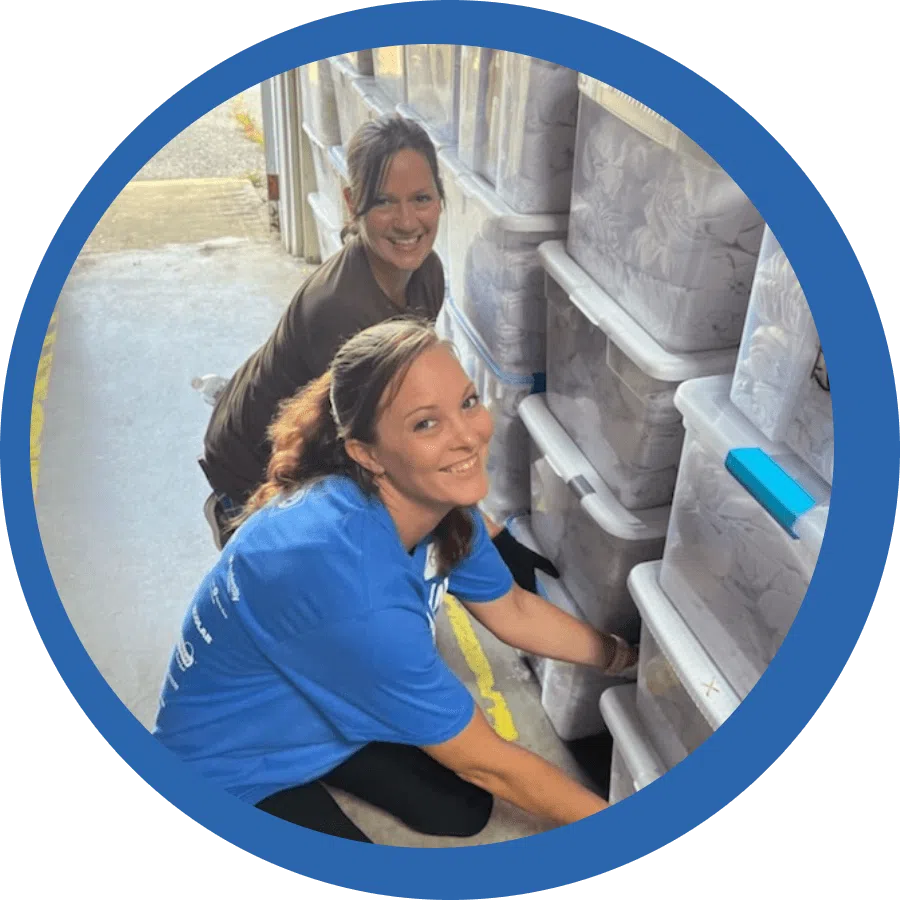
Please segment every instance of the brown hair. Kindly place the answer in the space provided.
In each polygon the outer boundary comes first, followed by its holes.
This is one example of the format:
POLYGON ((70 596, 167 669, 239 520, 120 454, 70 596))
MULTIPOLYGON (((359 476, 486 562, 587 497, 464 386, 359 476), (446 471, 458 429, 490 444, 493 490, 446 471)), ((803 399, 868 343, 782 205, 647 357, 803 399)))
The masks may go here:
POLYGON ((382 189, 389 164, 397 152, 406 149, 414 150, 423 156, 429 164, 436 189, 442 203, 444 202, 444 189, 439 173, 436 149, 426 131, 416 122, 398 115, 389 115, 365 122, 353 135, 347 148, 347 164, 351 202, 353 212, 351 222, 342 229, 341 238, 358 230, 357 222, 372 209, 382 189))
MULTIPOLYGON (((341 475, 351 478, 367 496, 378 495, 374 476, 347 455, 344 442, 352 438, 368 444, 374 443, 376 425, 385 407, 392 402, 410 366, 422 353, 438 344, 452 346, 441 340, 430 323, 423 319, 398 316, 357 333, 338 350, 328 371, 282 404, 269 430, 272 451, 265 481, 249 499, 236 525, 277 495, 290 495, 314 481, 329 475, 341 475)), ((474 525, 469 510, 458 508, 448 513, 434 531, 440 575, 445 575, 469 553, 474 532, 474 525)))

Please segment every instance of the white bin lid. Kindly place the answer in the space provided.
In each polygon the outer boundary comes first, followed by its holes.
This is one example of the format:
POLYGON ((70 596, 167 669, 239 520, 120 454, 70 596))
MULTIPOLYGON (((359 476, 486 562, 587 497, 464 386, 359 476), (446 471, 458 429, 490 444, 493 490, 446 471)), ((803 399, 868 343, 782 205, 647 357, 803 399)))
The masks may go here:
POLYGON ((811 495, 817 506, 797 518, 793 528, 800 541, 808 548, 814 559, 823 539, 830 501, 830 486, 812 469, 783 444, 769 441, 730 401, 731 376, 712 376, 685 382, 677 389, 674 400, 676 408, 683 414, 685 429, 690 429, 705 447, 724 464, 728 454, 732 449, 758 447, 770 457, 811 495))
POLYGON ((336 145, 329 148, 329 156, 333 166, 345 183, 349 182, 349 172, 346 157, 346 151, 342 145, 336 145))
POLYGON ((733 372, 738 354, 737 348, 689 353, 679 353, 666 350, 593 280, 568 254, 563 241, 549 241, 540 245, 538 252, 546 272, 564 289, 570 300, 593 325, 603 331, 644 373, 660 381, 679 382, 698 377, 733 372))
POLYGON ((341 228, 340 223, 334 222, 331 213, 331 206, 320 193, 314 192, 307 195, 307 200, 314 217, 319 225, 335 232, 340 232, 341 228))
POLYGON ((621 756, 631 776, 635 790, 641 790, 666 773, 667 769, 661 760, 641 724, 636 707, 636 694, 637 688, 635 684, 626 684, 606 689, 600 699, 601 714, 614 740, 614 748, 621 756))
POLYGON ((658 539, 665 537, 671 507, 667 505, 639 511, 628 510, 617 500, 608 487, 548 409, 543 394, 532 394, 521 401, 518 412, 532 438, 556 475, 567 484, 579 499, 581 506, 606 533, 623 540, 638 541, 658 539))
POLYGON ((304 121, 302 124, 302 129, 308 137, 311 143, 324 153, 328 153, 329 147, 316 134, 310 123, 304 121))
POLYGON ((713 729, 720 727, 741 703, 740 699, 676 609, 659 584, 660 560, 636 565, 629 574, 628 587, 645 625, 649 627, 654 638, 693 702, 713 729))
POLYGON ((669 121, 653 110, 622 91, 579 72, 578 87, 582 93, 655 142, 676 152, 689 155, 707 165, 717 166, 714 160, 698 145, 669 121))
POLYGON ((340 77, 353 80, 364 78, 372 78, 372 76, 366 76, 360 73, 350 61, 342 56, 329 57, 329 62, 334 73, 340 77))
POLYGON ((396 111, 394 105, 378 85, 374 77, 361 77, 352 83, 352 90, 358 94, 368 109, 373 112, 376 117, 393 115, 396 111))
POLYGON ((568 214, 527 214, 515 212, 482 177, 474 173, 460 161, 455 151, 443 148, 438 154, 441 168, 452 178, 454 183, 465 196, 482 206, 490 218, 497 220, 498 227, 503 231, 518 233, 556 233, 562 236, 566 234, 568 226, 568 214))

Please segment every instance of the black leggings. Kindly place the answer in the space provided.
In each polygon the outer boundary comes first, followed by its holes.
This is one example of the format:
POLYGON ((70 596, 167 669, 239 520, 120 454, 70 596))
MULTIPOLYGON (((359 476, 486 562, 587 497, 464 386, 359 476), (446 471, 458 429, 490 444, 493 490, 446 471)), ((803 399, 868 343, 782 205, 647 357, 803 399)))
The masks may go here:
POLYGON ((397 744, 372 742, 318 781, 284 790, 268 797, 256 804, 258 808, 277 817, 315 831, 362 842, 372 842, 343 812, 323 785, 329 785, 345 791, 393 815, 415 831, 431 835, 463 837, 473 836, 485 827, 492 811, 493 799, 491 794, 465 781, 416 747, 397 744))

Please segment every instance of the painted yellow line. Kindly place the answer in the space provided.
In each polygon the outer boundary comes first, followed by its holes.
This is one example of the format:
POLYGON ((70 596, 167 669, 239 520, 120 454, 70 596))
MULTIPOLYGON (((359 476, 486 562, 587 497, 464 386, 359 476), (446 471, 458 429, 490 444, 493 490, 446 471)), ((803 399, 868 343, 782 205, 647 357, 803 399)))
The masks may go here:
POLYGON ((519 736, 510 710, 502 693, 496 689, 492 669, 465 610, 455 597, 445 595, 444 605, 455 637, 467 664, 474 675, 481 696, 490 704, 485 711, 498 735, 507 741, 516 741, 519 736))
POLYGON ((36 375, 33 396, 30 435, 30 451, 31 473, 33 496, 36 497, 39 474, 41 443, 44 424, 44 403, 47 397, 52 366, 57 324, 57 314, 54 310, 44 340, 36 375))

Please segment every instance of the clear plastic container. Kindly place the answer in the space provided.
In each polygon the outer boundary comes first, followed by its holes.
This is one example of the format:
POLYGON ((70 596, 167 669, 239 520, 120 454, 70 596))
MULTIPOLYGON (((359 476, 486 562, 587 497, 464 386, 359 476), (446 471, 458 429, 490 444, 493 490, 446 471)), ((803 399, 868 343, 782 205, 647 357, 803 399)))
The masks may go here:
POLYGON ((339 222, 333 219, 329 203, 319 193, 311 193, 306 197, 316 223, 318 243, 321 261, 323 262, 341 249, 342 245, 340 234, 341 229, 339 222))
POLYGON ((437 144, 444 146, 456 145, 458 125, 460 57, 460 46, 444 44, 411 44, 405 46, 405 60, 407 80, 407 100, 402 113, 421 120, 437 144))
POLYGON ((340 143, 346 147, 350 138, 362 122, 368 119, 368 111, 363 103, 362 94, 354 90, 355 83, 361 79, 374 88, 374 78, 361 76, 347 60, 340 57, 329 58, 335 94, 339 127, 340 143))
POLYGON ((361 75, 343 58, 330 58, 340 129, 341 144, 346 148, 357 129, 365 122, 381 116, 394 114, 395 108, 388 98, 380 89, 374 77, 361 75))
POLYGON ((331 153, 331 148, 320 141, 309 124, 304 122, 303 129, 308 138, 310 144, 316 181, 317 192, 326 208, 329 220, 335 222, 341 222, 343 205, 342 194, 343 180, 334 163, 334 159, 331 153))
POLYGON ((637 563, 661 557, 669 512, 668 506, 636 512, 625 509, 574 444, 547 408, 545 398, 538 394, 525 398, 519 406, 519 414, 530 437, 531 525, 540 545, 559 570, 565 586, 589 622, 597 629, 619 634, 635 644, 639 637, 639 617, 626 585, 629 570, 637 563))
POLYGON ((810 375, 801 387, 794 417, 790 423, 785 442, 826 481, 831 485, 833 478, 834 441, 832 407, 829 382, 824 357, 820 351, 810 375))
POLYGON ((621 92, 582 74, 578 80, 580 95, 568 240, 568 249, 573 258, 666 349, 689 352, 738 346, 764 227, 759 213, 733 180, 693 141, 656 113, 621 92))
POLYGON ((536 250, 542 242, 565 235, 566 217, 559 215, 526 215, 513 212, 484 180, 467 169, 451 151, 443 150, 439 156, 446 197, 445 221, 442 226, 448 235, 451 294, 487 347, 498 366, 510 373, 530 375, 544 371, 546 352, 546 302, 543 290, 543 270, 536 250))
POLYGON ((388 99, 395 105, 406 102, 406 73, 404 47, 399 45, 376 48, 372 50, 373 69, 377 85, 388 99))
POLYGON ((667 769, 646 732, 637 713, 636 702, 636 687, 633 683, 606 689, 600 699, 600 711, 613 739, 613 751, 610 778, 609 804, 613 804, 621 801, 647 786, 666 773, 667 769))
POLYGON ((346 62, 358 75, 369 76, 373 75, 373 52, 370 48, 362 51, 349 52, 341 55, 339 58, 346 62))
POLYGON ((547 348, 546 393, 548 407, 618 500, 628 509, 643 509, 671 502, 683 439, 681 416, 674 404, 674 393, 681 381, 705 375, 732 372, 737 353, 732 349, 678 355, 666 350, 604 292, 567 253, 561 240, 540 245, 539 255, 544 268, 547 305, 547 348))
POLYGON ((317 140, 327 146, 338 144, 341 139, 339 118, 331 67, 329 60, 321 60, 300 67, 301 100, 302 104, 302 120, 305 125, 309 125, 317 140))
POLYGON ((534 378, 507 373, 499 368, 450 295, 445 298, 444 305, 452 318, 453 341, 458 351, 462 366, 470 376, 484 404, 493 416, 494 434, 490 445, 487 469, 490 485, 489 495, 481 505, 496 523, 527 511, 529 506, 529 469, 527 433, 518 413, 519 404, 534 390, 534 378))
POLYGON ((629 576, 628 587, 642 618, 636 702, 638 713, 647 732, 667 767, 672 768, 701 745, 736 709, 741 701, 659 585, 660 562, 649 562, 635 567, 629 576))
POLYGON ((742 699, 751 690, 779 648, 796 615, 812 577, 824 533, 830 499, 830 487, 784 445, 768 441, 729 401, 730 381, 726 375, 685 382, 676 393, 675 404, 683 414, 686 433, 660 576, 661 586, 722 673, 742 699), (761 448, 815 500, 815 506, 796 521, 793 538, 745 487, 725 468, 725 459, 732 448, 761 448))
MULTIPOLYGON (((599 700, 604 690, 611 686, 633 682, 635 678, 612 677, 603 675, 594 668, 540 657, 529 654, 522 654, 542 687, 542 705, 556 732, 562 740, 573 740, 601 733, 607 730, 599 710, 599 700)), ((583 622, 584 617, 560 581, 542 573, 536 573, 537 592, 555 606, 583 622)), ((524 515, 512 519, 505 524, 515 539, 536 552, 542 552, 530 526, 530 516, 524 515)))
POLYGON ((502 82, 501 73, 502 52, 479 47, 463 46, 461 50, 458 149, 459 160, 472 171, 482 176, 492 185, 496 183, 499 151, 501 91, 502 82))
POLYGON ((827 481, 831 482, 833 466, 833 423, 829 389, 816 328, 803 291, 789 262, 772 232, 767 227, 762 243, 731 392, 731 400, 770 440, 787 443, 827 481))
POLYGON ((528 213, 568 212, 570 203, 578 101, 577 73, 569 68, 525 55, 502 51, 501 75, 502 95, 499 121, 500 131, 498 144, 496 186, 499 196, 517 212, 528 213))
MULTIPOLYGON (((605 732, 607 729, 599 710, 599 699, 607 688, 629 682, 627 678, 606 676, 595 668, 533 656, 526 656, 541 686, 541 700, 542 706, 556 733, 563 741, 575 740, 605 732)), ((538 593, 555 606, 581 621, 585 618, 560 581, 536 572, 538 593)))

